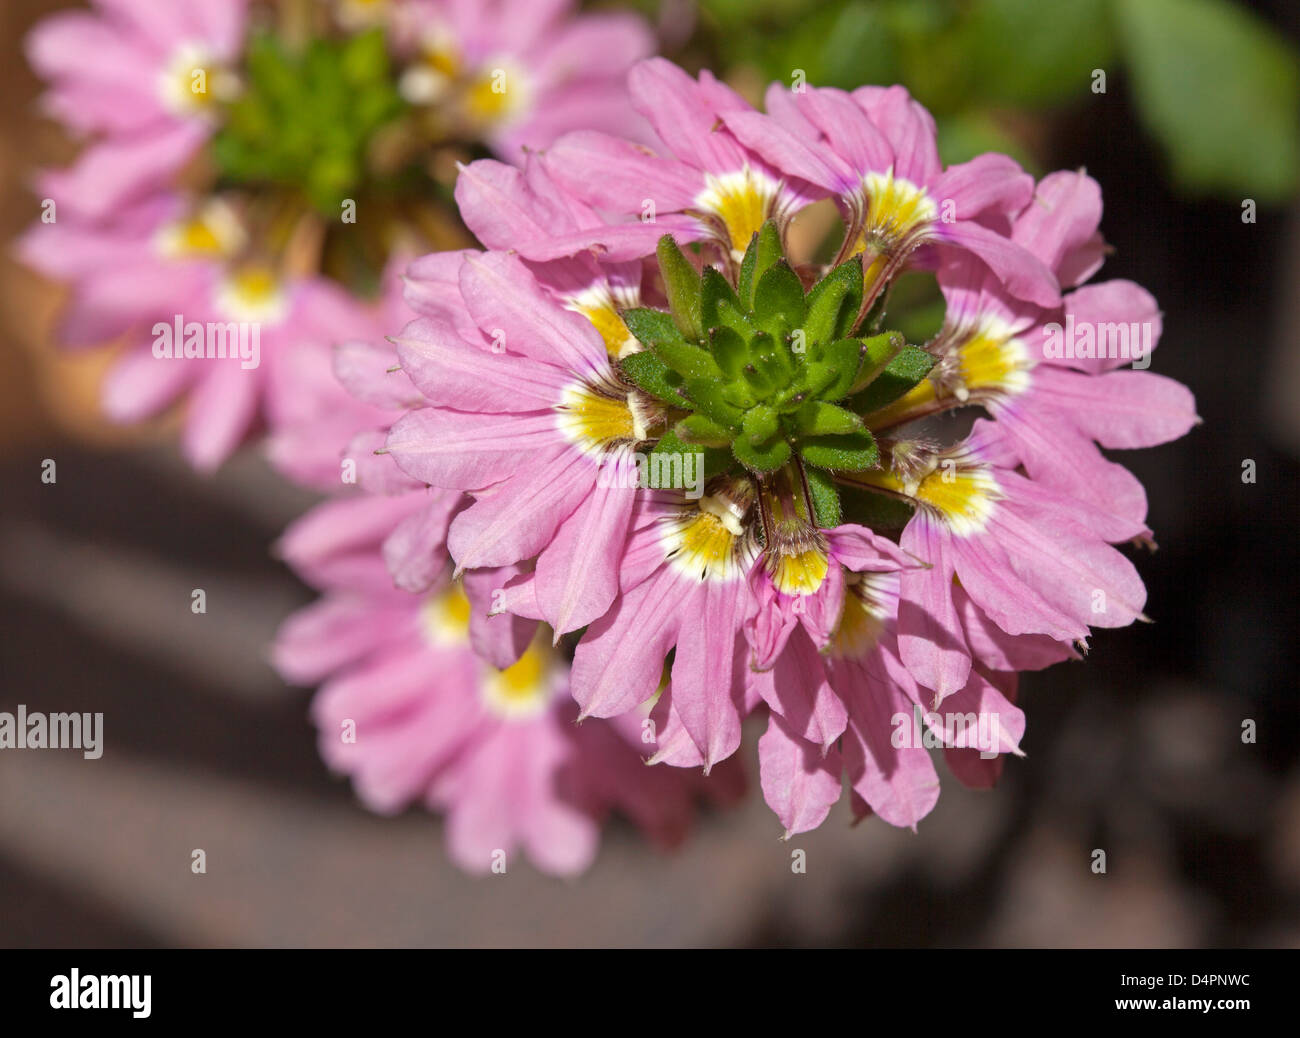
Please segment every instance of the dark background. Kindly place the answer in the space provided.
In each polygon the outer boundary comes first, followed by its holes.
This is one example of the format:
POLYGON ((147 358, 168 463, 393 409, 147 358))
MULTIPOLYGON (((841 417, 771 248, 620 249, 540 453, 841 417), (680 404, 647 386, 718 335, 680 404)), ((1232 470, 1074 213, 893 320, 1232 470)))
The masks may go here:
MULTIPOLYGON (((11 946, 296 945, 447 945, 1290 946, 1300 944, 1300 704, 1297 686, 1297 482, 1300 435, 1300 208, 1260 208, 1257 224, 1243 224, 1239 202, 1186 200, 1168 186, 1162 157, 1136 124, 1123 78, 1105 93, 1054 116, 1042 147, 1045 167, 1086 167, 1105 190, 1104 232, 1115 249, 1101 276, 1134 278, 1152 290, 1164 310, 1164 335, 1151 367, 1192 387, 1204 424, 1177 443, 1123 457, 1147 486, 1159 551, 1140 560, 1154 624, 1097 633, 1088 659, 1023 679, 1027 752, 992 793, 972 794, 946 775, 940 805, 914 835, 872 820, 852 829, 843 803, 821 829, 785 844, 756 787, 740 811, 706 814, 683 852, 661 856, 622 823, 610 825, 598 863, 580 881, 554 882, 520 864, 507 875, 476 880, 458 874, 442 855, 438 820, 416 811, 388 821, 366 814, 317 759, 303 691, 285 688, 263 662, 276 623, 310 595, 269 556, 266 546, 309 500, 283 486, 250 450, 210 481, 188 474, 161 431, 110 432, 94 418, 93 380, 105 357, 55 358, 48 343, 58 292, 6 261, 0 350, 0 709, 103 711, 106 752, 97 762, 69 753, 0 753, 0 944, 11 946), (207 590, 208 614, 190 613, 190 589, 207 590), (191 849, 206 849, 208 874, 190 873, 191 849), (808 874, 791 874, 790 851, 807 850, 808 874), (40 483, 43 458, 57 460, 58 484, 40 483), (1093 849, 1106 850, 1107 874, 1090 871, 1093 849), (1241 742, 1243 720, 1256 721, 1257 743, 1241 742), (1256 483, 1242 483, 1243 459, 1256 461, 1256 483)), ((18 55, 22 33, 51 5, 7 0, 0 15, 3 236, 18 232, 38 211, 24 186, 34 161, 61 158, 68 149, 30 107, 37 87, 18 55)), ((1294 40, 1300 36, 1298 7, 1282 1, 1254 6, 1294 40)))

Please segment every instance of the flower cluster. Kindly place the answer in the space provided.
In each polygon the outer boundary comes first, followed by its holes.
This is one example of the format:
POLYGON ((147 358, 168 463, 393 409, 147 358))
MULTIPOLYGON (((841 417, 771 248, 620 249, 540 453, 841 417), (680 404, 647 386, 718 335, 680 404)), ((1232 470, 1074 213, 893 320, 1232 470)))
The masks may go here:
POLYGON ((442 203, 457 162, 492 152, 510 159, 580 126, 624 127, 636 120, 621 84, 627 67, 653 49, 649 31, 634 15, 571 16, 570 5, 511 0, 469 4, 440 0, 281 0, 273 4, 242 0, 94 0, 94 10, 59 13, 40 23, 28 39, 28 60, 50 84, 45 109, 89 141, 72 167, 41 176, 42 218, 19 244, 27 264, 72 286, 71 302, 59 335, 70 346, 88 346, 125 336, 127 347, 104 387, 103 408, 115 421, 136 422, 182 397, 189 397, 183 448, 194 466, 212 470, 263 424, 284 430, 296 396, 289 355, 306 343, 320 344, 316 370, 326 372, 332 342, 381 336, 387 325, 369 304, 386 265, 402 254, 463 244, 463 232, 442 203))
POLYGON ((769 724, 759 743, 762 789, 788 834, 820 825, 848 779, 854 813, 912 827, 934 806, 940 789, 929 749, 941 745, 953 774, 972 786, 989 786, 1025 731, 1015 699, 1017 674, 1080 655, 1092 630, 1144 619, 1145 590, 1133 564, 1115 544, 1151 542, 1142 487, 1098 448, 1143 448, 1181 436, 1198 420, 1186 388, 1145 368, 1160 328, 1154 299, 1130 281, 1083 284, 1101 265, 1100 190, 1084 173, 1058 172, 1036 183, 1009 158, 990 154, 944 169, 930 116, 901 88, 768 90, 764 115, 705 72, 697 80, 659 58, 632 69, 632 101, 660 138, 656 148, 590 130, 571 133, 515 169, 487 159, 468 166, 456 187, 462 216, 488 250, 436 257, 435 305, 395 337, 401 369, 424 401, 393 424, 383 449, 411 479, 472 498, 449 524, 446 544, 460 571, 515 569, 495 590, 494 611, 545 622, 575 648, 570 688, 583 717, 617 718, 652 704, 657 762, 709 769, 738 750, 743 719, 763 705, 769 724), (946 304, 942 328, 918 345, 888 325, 890 289, 906 276, 928 278, 946 304), (791 244, 800 211, 827 200, 840 215, 839 231, 823 252, 797 255, 791 244))
POLYGON ((639 19, 615 15, 568 16, 566 3, 299 0, 95 0, 96 12, 53 16, 30 38, 30 60, 51 83, 48 109, 92 140, 75 166, 41 178, 48 214, 20 243, 28 263, 73 284, 62 337, 76 345, 125 336, 128 347, 104 386, 108 413, 132 422, 188 396, 183 448, 194 466, 210 470, 262 428, 269 458, 290 480, 335 494, 285 533, 280 554, 323 597, 284 624, 273 657, 288 681, 322 685, 312 707, 323 756, 377 812, 419 803, 446 815, 450 854, 468 870, 485 871, 519 847, 543 870, 570 874, 592 860, 602 819, 618 809, 665 846, 683 837, 699 794, 731 800, 742 778, 733 762, 747 717, 767 719, 758 747, 761 787, 786 836, 820 826, 848 783, 851 814, 915 828, 940 795, 933 748, 963 784, 989 787, 1025 734, 1017 674, 1081 656, 1093 629, 1144 620, 1145 587, 1122 545, 1152 545, 1142 485, 1101 450, 1150 447, 1184 435, 1198 420, 1187 389, 1147 369, 1161 329, 1155 300, 1132 281, 1090 281, 1105 257, 1100 188, 1082 171, 1033 178, 1001 154, 944 168, 931 116, 900 86, 842 90, 772 85, 762 113, 706 71, 697 78, 658 58, 639 19), (896 298, 928 291, 944 316, 921 334, 898 320, 896 298), (818 209, 836 229, 813 241, 818 209))

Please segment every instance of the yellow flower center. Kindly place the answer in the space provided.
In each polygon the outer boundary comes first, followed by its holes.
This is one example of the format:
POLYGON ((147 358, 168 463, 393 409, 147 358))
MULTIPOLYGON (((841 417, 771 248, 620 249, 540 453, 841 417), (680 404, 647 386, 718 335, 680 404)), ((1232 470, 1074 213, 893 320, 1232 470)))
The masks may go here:
POLYGON ((1030 352, 1003 322, 990 318, 957 345, 949 345, 944 356, 927 377, 894 402, 870 416, 870 425, 876 429, 888 428, 931 412, 938 401, 953 397, 962 404, 1022 393, 1030 384, 1029 371, 1035 366, 1030 352))
POLYGON ((992 394, 1013 395, 1024 391, 1030 381, 1027 373, 1034 366, 1030 354, 1022 343, 997 323, 988 322, 961 346, 958 354, 961 383, 954 394, 964 402, 969 395, 992 394))
POLYGON ((620 359, 640 349, 640 344, 630 332, 620 314, 620 310, 638 305, 639 300, 634 293, 628 293, 629 299, 616 299, 612 290, 603 284, 594 285, 571 297, 566 304, 567 308, 580 313, 587 318, 601 335, 609 355, 612 359, 620 359))
POLYGON ((178 48, 160 74, 158 92, 165 107, 173 114, 179 116, 190 116, 210 111, 219 102, 229 100, 238 90, 238 80, 231 72, 220 65, 211 53, 199 45, 185 44, 178 48))
POLYGON ((469 85, 465 93, 463 104, 467 115, 477 124, 490 124, 502 120, 515 106, 516 102, 514 77, 503 67, 482 71, 469 85))
POLYGON ((845 571, 845 593, 840 617, 829 647, 829 654, 841 658, 861 659, 873 649, 883 629, 889 612, 878 587, 889 579, 886 575, 845 571))
POLYGON ((621 444, 638 442, 646 437, 646 430, 626 395, 615 396, 599 391, 585 383, 574 383, 566 389, 561 404, 557 405, 559 426, 571 442, 587 453, 601 455, 621 444))
POLYGON ((551 703, 553 690, 552 674, 555 654, 539 628, 538 636, 517 662, 503 671, 487 667, 481 689, 482 699, 490 711, 505 720, 519 721, 534 718, 544 713, 551 703))
POLYGON ((706 175, 706 188, 695 200, 696 206, 722 224, 734 260, 741 260, 753 236, 773 213, 780 191, 780 183, 747 166, 740 171, 721 175, 706 175))
POLYGON ((234 320, 249 322, 277 322, 285 316, 289 304, 280 281, 275 272, 268 266, 262 263, 250 263, 237 269, 228 277, 219 290, 218 301, 226 315, 234 320))
POLYGON ((194 215, 164 226, 157 234, 156 243, 161 254, 170 259, 205 258, 228 258, 233 256, 244 246, 247 236, 239 219, 227 204, 215 198, 206 201, 194 215))
POLYGON ((970 536, 983 530, 997 500, 1001 497, 1001 491, 990 470, 985 466, 948 458, 941 459, 919 478, 906 480, 893 471, 871 471, 858 474, 855 478, 864 483, 907 495, 942 519, 956 536, 970 536))
MULTIPOLYGON (((866 203, 865 223, 857 247, 858 252, 866 250, 869 246, 887 255, 892 254, 912 235, 934 221, 937 216, 937 208, 924 189, 905 179, 895 178, 891 169, 888 173, 869 173, 863 179, 863 191, 866 203)), ((867 282, 872 283, 869 268, 867 282)))
POLYGON ((827 555, 817 548, 811 548, 795 554, 777 554, 775 558, 772 580, 777 590, 789 595, 807 595, 815 593, 820 587, 829 570, 827 555))
POLYGON ((465 644, 468 634, 471 610, 470 603, 460 584, 454 583, 446 590, 427 599, 422 608, 423 631, 428 641, 438 646, 456 646, 465 644))
POLYGON ((671 564, 682 572, 696 579, 728 580, 743 576, 757 553, 747 537, 744 525, 729 501, 713 495, 704 495, 695 506, 684 510, 679 517, 665 524, 664 542, 671 564))

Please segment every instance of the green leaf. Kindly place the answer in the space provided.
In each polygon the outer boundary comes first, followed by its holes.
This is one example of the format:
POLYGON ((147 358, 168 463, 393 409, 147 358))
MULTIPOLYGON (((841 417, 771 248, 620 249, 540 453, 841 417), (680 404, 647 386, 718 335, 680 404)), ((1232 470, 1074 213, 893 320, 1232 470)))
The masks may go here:
POLYGON ((771 472, 783 465, 790 457, 792 452, 789 444, 783 439, 774 440, 771 444, 763 447, 754 446, 741 436, 732 443, 732 449, 737 460, 751 470, 760 473, 771 472))
POLYGON ((753 236, 742 261, 738 283, 738 294, 742 307, 747 310, 753 310, 755 288, 763 274, 782 257, 782 247, 779 233, 775 220, 766 220, 760 230, 753 236))
POLYGON ((840 483, 839 488, 840 500, 843 511, 843 521, 866 526, 874 531, 903 529, 913 514, 913 505, 894 497, 872 492, 856 486, 840 483))
POLYGON ((624 357, 618 364, 625 377, 643 391, 674 406, 681 407, 684 402, 683 396, 677 391, 681 384, 681 378, 666 365, 661 358, 651 352, 640 352, 624 357))
POLYGON ((903 395, 925 378, 935 363, 934 357, 923 350, 910 345, 905 347, 866 389, 850 398, 848 404, 858 413, 865 416, 888 405, 903 395))
POLYGON ((803 468, 813 506, 817 526, 821 528, 832 528, 840 525, 842 521, 842 510, 839 496, 833 477, 823 470, 805 466, 803 468))
POLYGON ((878 467, 878 447, 869 431, 863 429, 856 432, 843 435, 815 437, 799 443, 799 453, 809 464, 835 471, 857 471, 878 467))
POLYGON ((860 341, 866 352, 860 364, 858 376, 849 392, 855 394, 861 392, 883 373, 890 363, 903 352, 907 344, 904 338, 898 332, 886 332, 860 341))
POLYGON ((727 385, 712 378, 687 378, 685 385, 687 394, 694 409, 706 415, 720 424, 733 430, 739 429, 744 418, 744 409, 728 399, 727 385))
POLYGON ((861 418, 848 410, 819 400, 815 400, 805 403, 794 416, 797 428, 801 437, 814 437, 845 434, 859 430, 863 427, 861 418))
POLYGON ((733 431, 704 415, 696 413, 678 422, 674 429, 678 438, 687 444, 717 447, 724 447, 730 444, 734 435, 733 431))
POLYGON ((800 327, 804 323, 805 307, 803 287, 798 276, 785 261, 781 260, 770 267, 759 279, 755 292, 753 308, 756 323, 776 338, 784 337, 791 329, 800 327))
POLYGON ((1239 199, 1244 195, 1260 201, 1282 201, 1294 191, 1300 166, 1300 66, 1295 51, 1242 5, 1224 0, 1114 0, 1141 118, 1160 140, 1170 159, 1174 178, 1183 188, 1239 199))
POLYGON ((724 325, 719 325, 709 332, 710 348, 716 361, 728 378, 734 379, 740 377, 745 366, 749 361, 748 343, 735 330, 724 325))
POLYGON ((707 479, 727 471, 733 466, 733 457, 729 449, 712 447, 698 444, 689 444, 678 437, 674 431, 670 429, 660 439, 653 449, 651 454, 668 454, 683 455, 692 453, 703 454, 704 460, 704 478, 707 479))
POLYGON ((702 348, 683 341, 657 341, 652 347, 653 351, 671 368, 689 380, 693 379, 705 381, 722 379, 722 372, 709 352, 702 348))
POLYGON ((824 343, 849 336, 862 301, 863 279, 861 256, 856 257, 836 267, 809 290, 806 301, 806 316, 802 325, 809 343, 824 343))
POLYGON ((719 326, 727 326, 747 340, 752 332, 752 326, 740 307, 739 301, 729 283, 715 268, 708 266, 703 271, 702 282, 701 319, 706 330, 719 326))
POLYGON ((796 362, 789 345, 782 340, 778 340, 765 331, 760 331, 753 335, 750 342, 750 352, 751 360, 761 372, 771 379, 772 383, 779 386, 787 384, 796 372, 796 362))
POLYGON ((745 414, 742 425, 743 431, 751 443, 756 445, 766 443, 775 437, 780 432, 779 416, 773 408, 765 405, 761 405, 750 408, 745 414))
POLYGON ((703 339, 703 324, 701 318, 701 278, 670 235, 664 235, 659 241, 656 253, 673 319, 682 335, 694 342, 703 339))
POLYGON ((849 394, 858 378, 860 369, 868 353, 866 345, 859 339, 841 339, 824 346, 821 350, 820 361, 830 367, 834 373, 834 379, 818 395, 823 399, 829 401, 838 401, 849 394))
POLYGON ((651 308, 631 308, 621 312, 621 316, 630 333, 649 350, 661 342, 668 342, 686 344, 686 340, 678 328, 671 314, 651 308))

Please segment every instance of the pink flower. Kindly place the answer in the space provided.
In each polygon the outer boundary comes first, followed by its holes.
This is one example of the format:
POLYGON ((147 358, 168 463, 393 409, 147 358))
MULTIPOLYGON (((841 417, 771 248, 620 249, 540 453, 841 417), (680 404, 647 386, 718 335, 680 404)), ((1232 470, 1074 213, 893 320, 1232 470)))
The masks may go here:
POLYGON ((1021 210, 1032 194, 1032 179, 1008 156, 987 154, 944 171, 939 160, 933 117, 901 87, 862 87, 850 94, 831 88, 790 89, 773 83, 766 92, 768 115, 741 110, 724 112, 721 119, 741 142, 763 156, 783 174, 814 186, 837 200, 848 224, 840 259, 860 250, 870 262, 868 285, 882 286, 921 245, 937 245, 942 255, 958 250, 979 257, 1014 296, 1050 306, 1060 301, 1055 277, 1039 260, 982 221, 1021 210))
MULTIPOLYGON (((685 773, 644 768, 636 751, 641 726, 630 718, 618 727, 597 721, 574 727, 575 708, 567 695, 568 668, 546 639, 524 639, 510 665, 498 671, 470 649, 471 604, 459 587, 442 579, 427 595, 414 595, 392 588, 380 557, 379 544, 423 496, 416 494, 391 498, 364 496, 327 503, 290 528, 281 545, 286 558, 327 594, 286 621, 275 647, 275 663, 289 681, 322 684, 312 706, 322 755, 332 768, 351 777, 360 799, 372 810, 390 814, 415 801, 445 814, 448 851, 461 868, 480 873, 512 862, 520 849, 543 871, 567 875, 586 869, 596 853, 600 824, 612 808, 624 811, 661 845, 670 846, 682 839, 690 822, 693 783, 685 773)), ((508 627, 521 622, 500 616, 486 623, 508 627)))
POLYGON ((1146 538, 1145 511, 1120 498, 1121 476, 1090 487, 1088 475, 1108 471, 1096 444, 1154 443, 1191 425, 1190 397, 1172 382, 1042 365, 997 366, 1002 354, 979 346, 979 333, 1005 312, 1011 340, 1073 312, 1146 303, 1136 285, 1059 294, 1095 271, 1103 249, 1085 177, 1063 174, 1034 185, 1010 160, 995 155, 943 172, 930 118, 901 90, 769 92, 770 116, 760 116, 706 74, 697 82, 661 60, 636 67, 630 89, 673 157, 595 134, 570 135, 517 170, 484 161, 464 169, 456 194, 467 223, 494 252, 425 258, 407 296, 424 316, 398 338, 402 366, 429 405, 397 421, 386 446, 410 479, 472 493, 476 504, 453 518, 449 546, 459 566, 513 566, 490 603, 492 613, 552 622, 560 633, 579 630, 570 689, 584 716, 614 718, 650 708, 657 763, 711 769, 739 748, 743 718, 765 707, 770 725, 760 744, 764 793, 788 834, 819 825, 849 777, 854 812, 913 827, 935 804, 939 784, 928 751, 942 746, 962 782, 987 787, 1019 745, 1025 717, 1013 704, 1017 673, 1077 657, 1092 629, 1144 620, 1145 590, 1133 564, 1111 545, 1146 538), (873 300, 906 265, 936 268, 949 305, 945 333, 922 349, 883 329, 873 300), (785 223, 801 204, 834 196, 845 223, 841 253, 828 269, 787 254, 785 223), (643 477, 642 462, 693 455, 704 477, 692 498, 643 477), (995 416, 956 438, 941 424, 904 431, 903 424, 969 400, 995 416), (1079 449, 1087 452, 1084 477, 1047 474, 1041 466, 1079 449), (637 220, 636 198, 655 202, 654 222, 637 220), (1088 408, 1122 419, 1108 428, 1088 408), (676 239, 702 244, 689 259, 676 239), (659 270, 647 269, 652 237, 659 270))
POLYGON ((630 65, 654 52, 654 40, 644 20, 631 13, 574 14, 573 0, 409 0, 394 7, 396 47, 405 64, 400 87, 408 102, 437 106, 441 119, 459 127, 463 137, 482 138, 498 154, 513 161, 519 159, 523 150, 544 148, 567 130, 584 127, 636 133, 636 122, 621 83, 630 65))
MULTIPOLYGON (((941 268, 938 279, 948 305, 944 328, 929 348, 940 360, 927 379, 892 404, 876 425, 882 429, 961 404, 981 405, 996 419, 1006 445, 1035 480, 1091 502, 1108 511, 1140 523, 1146 517, 1146 493, 1129 471, 1103 457, 1097 447, 1133 449, 1154 446, 1182 436, 1198 421, 1191 392, 1171 379, 1145 371, 1115 371, 1128 360, 1147 365, 1161 334, 1161 316, 1152 296, 1132 281, 1118 280, 1085 285, 1065 295, 1062 307, 1047 311, 1010 297, 996 279, 968 258, 957 255, 941 268), (1078 329, 1079 344, 1064 341, 1078 329)), ((1086 280, 1101 264, 1101 193, 1095 182, 1084 174, 1064 171, 1047 176, 1013 227, 1011 237, 1039 257, 1068 288, 1086 280)))
POLYGON ((104 135, 85 150, 72 169, 46 175, 41 189, 69 213, 100 220, 167 183, 201 148, 215 128, 214 108, 238 89, 236 65, 243 42, 247 1, 233 0, 94 0, 95 11, 63 11, 40 22, 27 39, 27 57, 33 68, 52 84, 45 100, 49 112, 75 129, 104 135))
MULTIPOLYGON (((678 746, 670 734, 675 725, 664 724, 655 761, 672 757, 675 764, 703 764, 706 772, 739 748, 741 717, 754 706, 746 694, 745 648, 741 629, 754 605, 747 578, 757 549, 743 522, 754 504, 750 489, 739 484, 732 493, 724 485, 694 503, 672 494, 643 495, 636 530, 628 540, 617 571, 619 593, 611 608, 591 624, 574 653, 573 693, 584 716, 615 717, 653 700, 660 688, 666 655, 675 650, 666 697, 671 702, 673 718, 694 747, 678 746)), ((527 574, 508 584, 498 607, 521 616, 540 616, 539 577, 527 574)))
MULTIPOLYGON (((331 347, 349 340, 375 341, 401 327, 395 312, 375 316, 346 288, 378 279, 374 265, 394 261, 393 242, 406 242, 427 205, 423 166, 429 148, 491 147, 515 157, 576 126, 638 127, 621 82, 628 67, 653 49, 644 19, 624 14, 576 16, 571 3, 340 0, 312 22, 312 75, 340 75, 361 56, 373 74, 356 95, 358 111, 340 111, 337 138, 321 134, 280 154, 268 145, 267 118, 292 123, 295 103, 304 108, 304 126, 321 126, 310 85, 297 95, 274 84, 310 83, 298 60, 304 49, 271 24, 246 25, 246 0, 96 0, 96 11, 58 14, 41 23, 28 40, 32 65, 51 82, 51 112, 94 137, 72 169, 46 175, 37 187, 53 204, 19 246, 29 265, 72 282, 71 305, 60 331, 78 346, 125 334, 153 340, 154 354, 140 350, 126 356, 105 385, 105 408, 115 420, 135 421, 189 395, 184 453, 199 468, 212 469, 255 431, 274 429, 273 458, 292 477, 324 488, 338 475, 338 431, 356 423, 386 426, 412 395, 358 405, 328 384, 331 347), (217 362, 201 344, 186 346, 191 326, 208 333, 230 325, 257 331, 259 356, 217 362), (197 193, 193 201, 172 192, 182 173, 197 193), (179 341, 167 348, 156 341, 172 321, 179 341), (360 198, 366 230, 353 230, 360 198)), ((557 284, 566 277, 576 309, 604 306, 619 324, 613 304, 637 299, 640 266, 592 273, 582 262, 564 259, 550 272, 557 284)), ((360 365, 364 351, 353 349, 339 363, 360 365)))
MULTIPOLYGON (((706 240, 714 244, 726 261, 738 263, 751 238, 769 217, 785 224, 793 214, 818 196, 804 185, 789 178, 757 152, 747 148, 718 122, 733 113, 752 113, 751 105, 705 70, 696 81, 670 62, 658 57, 635 65, 627 80, 634 107, 649 121, 667 148, 658 155, 625 138, 582 129, 558 139, 543 159, 557 182, 585 204, 639 224, 619 225, 627 238, 613 238, 609 232, 591 231, 590 241, 612 259, 651 254, 658 236, 671 232, 681 241, 706 240), (632 234, 639 234, 641 249, 636 254, 632 234)), ((552 258, 552 243, 541 237, 521 240, 514 245, 528 258, 552 258)))
POLYGON ((407 414, 392 427, 386 447, 407 475, 433 485, 472 492, 476 500, 452 525, 448 545, 460 569, 502 566, 536 557, 537 594, 541 613, 560 635, 585 625, 606 611, 617 590, 618 564, 631 520, 634 495, 621 487, 600 486, 605 465, 618 465, 630 447, 645 438, 645 418, 638 397, 614 376, 606 341, 588 318, 559 304, 517 256, 499 253, 463 256, 458 273, 459 296, 476 329, 428 315, 414 322, 396 339, 403 369, 431 406, 407 414))
POLYGON ((908 440, 893 444, 889 465, 880 471, 855 473, 853 480, 912 501, 916 508, 900 539, 901 549, 931 564, 928 569, 902 571, 899 634, 902 659, 919 682, 936 693, 936 704, 964 687, 971 673, 972 653, 959 620, 954 576, 970 599, 1008 635, 1042 634, 1061 642, 1085 642, 1091 626, 1120 627, 1142 618, 1147 593, 1132 562, 1108 544, 1145 535, 1145 525, 1118 517, 1020 475, 994 424, 978 419, 968 440, 939 452, 908 440))
MULTIPOLYGON (((346 457, 354 438, 366 431, 386 430, 405 410, 420 403, 420 395, 397 367, 397 352, 384 336, 408 322, 412 314, 404 299, 405 285, 402 275, 408 257, 398 254, 390 261, 379 301, 360 309, 370 323, 356 338, 334 344, 340 329, 329 329, 329 337, 295 342, 272 370, 273 378, 267 402, 267 455, 278 470, 295 482, 327 492, 360 481, 358 467, 368 467, 365 457, 346 457)), ((370 449, 380 446, 381 438, 370 449)))
POLYGON ((323 278, 291 275, 244 251, 249 235, 246 219, 222 199, 211 198, 196 208, 179 196, 159 195, 130 209, 110 224, 91 225, 74 221, 36 225, 18 245, 25 260, 42 271, 72 281, 72 304, 61 330, 74 343, 89 343, 127 332, 134 346, 113 366, 102 387, 103 409, 111 419, 125 423, 139 421, 183 397, 189 399, 181 449, 199 470, 213 470, 251 434, 264 414, 295 407, 307 388, 297 384, 303 373, 298 347, 320 352, 318 374, 327 377, 328 349, 336 341, 377 335, 376 318, 335 283, 323 278))
POLYGON ((848 776, 858 817, 872 810, 890 824, 914 828, 938 801, 939 781, 927 750, 942 745, 951 769, 965 785, 989 786, 1000 770, 1001 754, 1018 754, 1025 718, 998 686, 1014 689, 1014 670, 1037 669, 1074 656, 1069 647, 1040 636, 1013 637, 998 629, 959 588, 955 589, 962 636, 976 660, 963 688, 946 699, 942 715, 902 661, 898 638, 900 573, 919 569, 917 560, 861 527, 845 526, 823 532, 824 544, 779 562, 776 577, 760 566, 752 572, 759 604, 746 627, 753 653, 749 681, 771 710, 767 732, 759 741, 761 783, 766 799, 790 835, 817 827, 840 796, 842 773, 848 776), (811 593, 800 593, 811 583, 804 578, 791 593, 776 586, 825 568, 826 575, 811 593))

